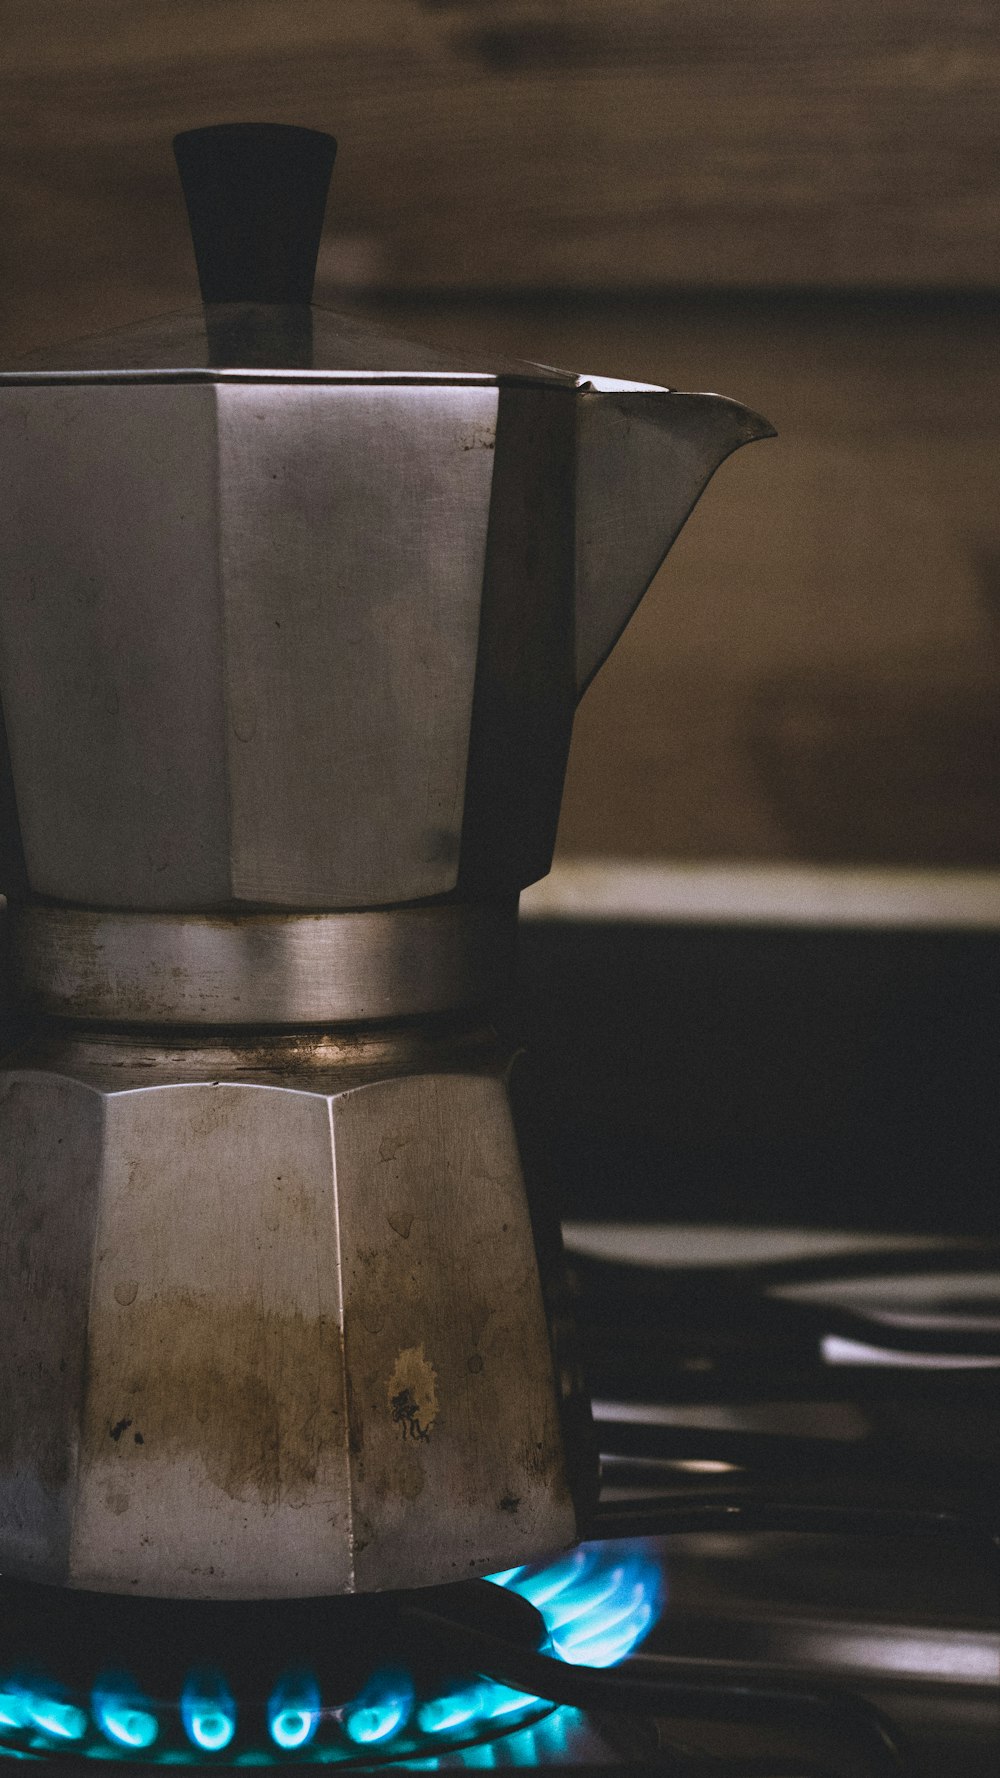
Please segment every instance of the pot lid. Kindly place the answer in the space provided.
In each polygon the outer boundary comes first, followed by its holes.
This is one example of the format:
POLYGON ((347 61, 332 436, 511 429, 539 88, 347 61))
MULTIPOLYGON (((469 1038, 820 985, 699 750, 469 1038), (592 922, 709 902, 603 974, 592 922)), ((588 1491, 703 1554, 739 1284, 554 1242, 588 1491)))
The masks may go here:
POLYGON ((329 180, 336 151, 335 138, 320 132, 279 124, 229 124, 185 132, 175 138, 174 147, 187 206, 204 308, 200 313, 169 315, 34 354, 0 370, 1 382, 194 380, 315 378, 320 380, 477 383, 514 382, 574 387, 588 380, 567 372, 519 361, 449 352, 388 333, 372 322, 310 305, 329 180))

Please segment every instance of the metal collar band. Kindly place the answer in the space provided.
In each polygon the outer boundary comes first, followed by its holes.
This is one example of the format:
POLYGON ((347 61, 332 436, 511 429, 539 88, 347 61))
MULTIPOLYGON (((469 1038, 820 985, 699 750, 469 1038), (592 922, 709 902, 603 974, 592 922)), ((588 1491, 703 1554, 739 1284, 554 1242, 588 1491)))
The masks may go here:
POLYGON ((236 916, 101 911, 28 905, 14 919, 14 969, 19 992, 35 1010, 60 1018, 145 1025, 282 1026, 361 1023, 445 1012, 485 1001, 503 984, 512 967, 517 903, 455 904, 324 914, 252 914, 236 916))

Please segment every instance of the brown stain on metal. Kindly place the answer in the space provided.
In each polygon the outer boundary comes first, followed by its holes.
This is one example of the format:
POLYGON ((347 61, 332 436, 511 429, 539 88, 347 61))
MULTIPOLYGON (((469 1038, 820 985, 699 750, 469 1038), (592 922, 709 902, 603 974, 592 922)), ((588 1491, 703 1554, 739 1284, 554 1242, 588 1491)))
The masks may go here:
POLYGON ((436 1075, 347 1096, 337 1109, 335 1131, 342 1228, 347 1363, 365 1420, 365 1450, 350 1467, 357 1585, 424 1584, 429 1576, 456 1578, 496 1551, 498 1568, 550 1532, 553 1546, 573 1528, 546 1328, 521 1172, 501 1086, 481 1077, 436 1075), (413 1138, 385 1164, 385 1133, 406 1129, 413 1138), (407 1240, 393 1227, 401 1210, 416 1211, 407 1240))
POLYGON ((382 1139, 379 1145, 378 1156, 381 1163, 390 1163, 395 1161, 399 1155, 401 1150, 410 1146, 414 1139, 414 1134, 412 1130, 406 1130, 396 1133, 387 1133, 382 1139))
MULTIPOLYGON (((29 943, 39 943, 44 961, 51 946, 56 946, 70 966, 71 989, 61 988, 58 1001, 47 1008, 55 1014, 66 1012, 85 1018, 95 1016, 95 1010, 104 1007, 109 971, 106 943, 102 933, 102 915, 94 914, 89 921, 82 919, 77 909, 67 922, 56 924, 50 912, 47 923, 55 929, 35 933, 29 923, 29 943)), ((169 989, 172 982, 183 978, 184 972, 176 968, 156 968, 151 966, 148 971, 148 988, 132 993, 130 1010, 132 1018, 158 1020, 176 997, 169 990, 165 997, 157 990, 161 982, 169 989)), ((41 998, 44 1010, 47 998, 43 990, 41 998)))
POLYGON ((115 1090, 135 1084, 294 1085, 318 1092, 339 1092, 364 1081, 435 1064, 446 1054, 450 1065, 478 1062, 497 1053, 497 1035, 487 1026, 463 1013, 421 1022, 421 1026, 387 1030, 308 1032, 233 1032, 200 1041, 170 1042, 168 1030, 143 1034, 61 1027, 35 1034, 19 1053, 19 1065, 89 1078, 115 1090))
POLYGON ((399 1427, 403 1441, 427 1442, 438 1416, 437 1374, 433 1365, 427 1359, 424 1346, 420 1344, 399 1353, 388 1383, 387 1392, 392 1421, 399 1427))
MULTIPOLYGON (((340 1328, 334 1318, 262 1310, 255 1302, 227 1303, 215 1298, 178 1291, 129 1309, 127 1342, 118 1349, 114 1361, 94 1366, 82 1461, 106 1460, 107 1430, 138 1422, 143 1428, 143 1454, 174 1459, 180 1466, 196 1463, 224 1494, 235 1501, 258 1501, 267 1506, 302 1504, 344 1447, 344 1424, 340 1328)), ((143 1460, 125 1441, 119 1448, 121 1462, 143 1460)))

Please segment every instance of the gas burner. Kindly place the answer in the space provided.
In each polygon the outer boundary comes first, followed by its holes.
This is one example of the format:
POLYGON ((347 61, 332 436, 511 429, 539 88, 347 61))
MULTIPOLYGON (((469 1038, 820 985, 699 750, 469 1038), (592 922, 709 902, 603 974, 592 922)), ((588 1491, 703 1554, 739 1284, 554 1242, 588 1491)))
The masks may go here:
POLYGON ((546 1699, 483 1676, 482 1663, 454 1654, 478 1635, 507 1653, 599 1668, 624 1660, 657 1620, 663 1593, 662 1569, 640 1544, 587 1545, 549 1564, 519 1567, 485 1580, 425 1591, 290 1602, 198 1602, 124 1598, 5 1580, 0 1585, 0 1748, 8 1758, 71 1756, 166 1765, 364 1764, 413 1759, 492 1740, 547 1716, 555 1706, 546 1699))

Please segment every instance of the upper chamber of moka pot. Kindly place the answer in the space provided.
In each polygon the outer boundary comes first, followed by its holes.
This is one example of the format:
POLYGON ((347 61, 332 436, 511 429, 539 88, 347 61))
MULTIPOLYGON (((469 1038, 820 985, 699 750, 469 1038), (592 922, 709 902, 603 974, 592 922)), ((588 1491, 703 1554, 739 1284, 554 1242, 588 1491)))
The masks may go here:
POLYGON ((476 361, 395 338, 358 319, 309 307, 333 139, 287 126, 222 126, 177 139, 205 308, 51 352, 0 374, 0 451, 5 469, 0 671, 27 876, 32 892, 75 904, 156 910, 379 907, 455 894, 472 899, 513 896, 549 868, 574 708, 712 470, 735 445, 770 429, 732 402, 612 384, 528 364, 476 361))
POLYGON ((549 868, 573 712, 714 468, 768 425, 731 401, 439 353, 309 306, 333 141, 285 126, 229 126, 177 138, 205 306, 0 371, 0 687, 19 826, 0 851, 23 850, 12 964, 34 1032, 0 1074, 0 1564, 4 1574, 98 1592, 237 1600, 424 1586, 544 1557, 580 1535, 595 1473, 557 1261, 522 1161, 509 1092, 510 1054, 490 1034, 482 1008, 509 971, 517 892, 549 868))

